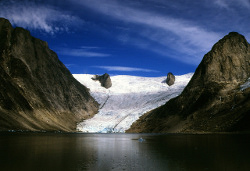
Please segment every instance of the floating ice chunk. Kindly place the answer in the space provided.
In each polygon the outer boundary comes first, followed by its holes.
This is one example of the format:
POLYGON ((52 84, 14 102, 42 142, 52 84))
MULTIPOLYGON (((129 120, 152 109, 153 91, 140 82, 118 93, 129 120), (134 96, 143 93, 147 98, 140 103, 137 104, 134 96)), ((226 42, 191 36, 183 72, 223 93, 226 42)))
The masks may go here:
POLYGON ((145 140, 145 138, 144 140, 141 136, 138 140, 140 142, 144 142, 145 140))

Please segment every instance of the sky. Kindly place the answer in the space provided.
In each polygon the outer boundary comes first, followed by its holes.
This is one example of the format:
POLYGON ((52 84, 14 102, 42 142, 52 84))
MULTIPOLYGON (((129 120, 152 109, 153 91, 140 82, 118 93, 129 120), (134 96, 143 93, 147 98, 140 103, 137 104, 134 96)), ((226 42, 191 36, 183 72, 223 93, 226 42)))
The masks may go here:
POLYGON ((130 75, 151 77, 167 75, 168 72, 178 75, 194 72, 205 54, 210 51, 213 45, 231 31, 235 31, 245 36, 248 41, 250 40, 250 0, 149 0, 32 0, 0 0, 0 16, 9 20, 14 27, 22 27, 29 30, 32 36, 48 42, 49 48, 56 52, 59 58, 71 72, 73 74, 102 74, 107 73, 111 75, 130 75))

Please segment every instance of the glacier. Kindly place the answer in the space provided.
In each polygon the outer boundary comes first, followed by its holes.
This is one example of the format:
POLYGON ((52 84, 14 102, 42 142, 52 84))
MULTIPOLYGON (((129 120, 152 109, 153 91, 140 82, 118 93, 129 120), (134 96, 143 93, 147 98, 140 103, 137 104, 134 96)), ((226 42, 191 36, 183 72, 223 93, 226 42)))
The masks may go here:
POLYGON ((97 114, 93 118, 85 120, 77 125, 77 129, 79 132, 98 133, 122 133, 129 129, 133 122, 135 122, 141 116, 145 113, 160 106, 165 104, 169 100, 179 95, 183 90, 192 77, 193 73, 183 75, 175 76, 175 84, 169 87, 165 82, 167 77, 144 77, 124 75, 111 76, 112 87, 108 89, 101 87, 100 83, 91 79, 94 76, 90 74, 73 74, 74 77, 82 84, 89 88, 91 94, 96 100, 100 104, 100 108, 97 114))

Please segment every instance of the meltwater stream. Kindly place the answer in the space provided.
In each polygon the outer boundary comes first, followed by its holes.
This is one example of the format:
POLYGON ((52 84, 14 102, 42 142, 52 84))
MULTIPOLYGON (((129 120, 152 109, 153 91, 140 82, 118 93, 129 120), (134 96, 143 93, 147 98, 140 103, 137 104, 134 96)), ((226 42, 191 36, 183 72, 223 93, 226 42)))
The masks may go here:
POLYGON ((206 135, 170 134, 86 134, 46 133, 0 133, 0 171, 79 171, 84 170, 99 171, 125 170, 134 171, 164 171, 176 171, 180 170, 184 171, 188 170, 197 171, 207 170, 216 171, 247 171, 250 167, 250 135, 246 134, 228 134, 206 135))

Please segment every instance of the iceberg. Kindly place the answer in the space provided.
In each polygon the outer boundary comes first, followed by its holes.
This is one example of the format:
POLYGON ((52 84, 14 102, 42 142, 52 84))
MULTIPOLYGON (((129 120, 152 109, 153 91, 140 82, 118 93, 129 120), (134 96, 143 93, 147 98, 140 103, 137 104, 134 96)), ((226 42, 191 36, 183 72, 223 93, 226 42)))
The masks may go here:
POLYGON ((141 136, 138 140, 140 142, 144 142, 145 140, 145 138, 144 140, 141 136))

